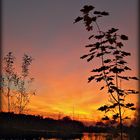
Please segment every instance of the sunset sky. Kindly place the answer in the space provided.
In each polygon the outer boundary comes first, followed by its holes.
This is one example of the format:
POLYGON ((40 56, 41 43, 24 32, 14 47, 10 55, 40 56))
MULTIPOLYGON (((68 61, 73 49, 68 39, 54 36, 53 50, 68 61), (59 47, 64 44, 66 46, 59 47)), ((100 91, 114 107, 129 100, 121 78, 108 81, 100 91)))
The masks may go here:
MULTIPOLYGON (((17 58, 17 70, 19 70, 21 59, 24 53, 31 55, 34 59, 31 67, 31 71, 30 75, 35 78, 33 86, 36 90, 36 95, 32 98, 28 107, 29 107, 31 113, 46 115, 54 115, 63 114, 72 116, 73 113, 75 117, 83 119, 96 120, 101 117, 101 113, 96 109, 103 104, 108 102, 108 95, 102 91, 99 90, 101 85, 95 82, 87 83, 88 76, 90 76, 91 69, 96 65, 96 61, 89 63, 79 58, 88 51, 84 46, 88 44, 88 38, 90 34, 87 32, 82 24, 73 24, 75 18, 81 14, 80 10, 85 4, 95 6, 96 10, 106 11, 110 12, 110 16, 101 19, 99 23, 102 29, 108 29, 113 27, 119 28, 120 33, 128 35, 129 39, 126 44, 126 50, 131 52, 132 56, 128 60, 130 66, 133 70, 131 74, 137 75, 138 63, 138 24, 138 0, 65 0, 3 0, 3 15, 2 20, 3 38, 2 36, 3 44, 3 56, 11 50, 17 58)), ((122 87, 132 87, 136 88, 137 84, 133 82, 127 83, 123 82, 122 87)), ((128 100, 133 99, 136 103, 136 97, 131 96, 128 100)))

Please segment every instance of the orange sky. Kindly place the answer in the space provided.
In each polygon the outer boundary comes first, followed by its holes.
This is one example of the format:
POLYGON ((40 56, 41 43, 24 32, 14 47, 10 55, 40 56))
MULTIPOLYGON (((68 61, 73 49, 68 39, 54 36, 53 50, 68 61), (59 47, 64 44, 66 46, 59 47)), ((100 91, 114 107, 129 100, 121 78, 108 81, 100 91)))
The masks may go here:
MULTIPOLYGON (((47 7, 47 2, 42 0, 40 4, 27 2, 18 3, 17 0, 13 0, 17 5, 10 5, 10 2, 6 1, 4 6, 3 19, 3 54, 5 54, 9 51, 13 51, 13 52, 17 58, 17 69, 18 71, 21 60, 21 56, 26 52, 34 58, 31 68, 31 76, 35 78, 33 86, 36 90, 36 96, 33 96, 28 107, 31 113, 34 113, 48 116, 51 114, 58 117, 60 113, 61 116, 68 115, 73 116, 73 113, 76 118, 88 120, 98 120, 102 114, 96 109, 108 101, 108 95, 102 91, 99 90, 100 84, 95 82, 87 83, 87 79, 90 75, 90 71, 96 66, 96 62, 87 63, 86 61, 80 59, 80 57, 88 51, 84 47, 88 42, 89 33, 85 31, 82 25, 72 24, 75 18, 79 15, 79 11, 84 4, 77 1, 74 6, 72 12, 70 8, 63 8, 62 4, 56 6, 54 2, 49 2, 50 5, 55 5, 57 13, 46 7, 42 7, 45 3, 47 7), (68 12, 66 16, 64 12, 68 12), (38 7, 38 12, 35 11, 38 7), (24 13, 25 8, 27 11, 24 13)), ((115 9, 115 3, 109 4, 100 4, 100 2, 95 2, 97 6, 94 7, 111 10, 111 15, 105 19, 103 23, 109 27, 113 25, 119 27, 121 32, 128 35, 129 39, 127 43, 127 50, 131 52, 132 56, 128 60, 133 71, 132 74, 137 75, 137 55, 137 24, 136 3, 125 5, 124 3, 117 5, 121 9, 125 9, 124 13, 117 12, 118 8, 115 9)), ((122 85, 124 88, 131 87, 137 88, 137 83, 124 83, 123 81, 122 85)), ((131 97, 127 100, 137 101, 137 97, 131 97)), ((75 1, 67 3, 72 6, 75 1)), ((66 6, 66 2, 62 3, 66 6)))

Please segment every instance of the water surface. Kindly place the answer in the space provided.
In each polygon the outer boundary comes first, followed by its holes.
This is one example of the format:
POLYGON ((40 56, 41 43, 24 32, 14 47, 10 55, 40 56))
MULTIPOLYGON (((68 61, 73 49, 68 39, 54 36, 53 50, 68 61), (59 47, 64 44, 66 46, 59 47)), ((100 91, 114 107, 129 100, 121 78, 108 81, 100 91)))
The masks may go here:
MULTIPOLYGON (((59 139, 61 138, 49 138, 51 139, 43 138, 39 139, 42 140, 120 140, 120 137, 117 135, 113 135, 106 133, 83 133, 83 136, 80 138, 73 138, 75 139, 66 138, 68 139, 64 138, 59 139)), ((123 140, 128 140, 129 139, 127 135, 125 133, 123 136, 123 140)))

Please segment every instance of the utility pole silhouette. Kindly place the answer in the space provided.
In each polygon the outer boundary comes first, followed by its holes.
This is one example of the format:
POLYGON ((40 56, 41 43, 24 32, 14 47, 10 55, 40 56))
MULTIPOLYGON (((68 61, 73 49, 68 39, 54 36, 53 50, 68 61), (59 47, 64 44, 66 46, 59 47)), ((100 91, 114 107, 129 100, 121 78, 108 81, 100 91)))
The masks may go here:
POLYGON ((74 104, 73 106, 73 121, 74 119, 74 104))
POLYGON ((80 120, 79 117, 79 112, 77 115, 77 120, 79 121, 80 120))

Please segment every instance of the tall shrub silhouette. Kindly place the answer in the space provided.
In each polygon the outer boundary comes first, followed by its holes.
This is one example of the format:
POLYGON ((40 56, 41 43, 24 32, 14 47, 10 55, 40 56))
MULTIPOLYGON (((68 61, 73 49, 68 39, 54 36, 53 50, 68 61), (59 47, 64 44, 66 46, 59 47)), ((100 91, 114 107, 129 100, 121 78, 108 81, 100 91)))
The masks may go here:
MULTIPOLYGON (((94 6, 90 5, 86 5, 80 10, 82 14, 82 15, 77 17, 74 22, 75 23, 82 21, 85 26, 87 31, 92 32, 91 37, 90 35, 88 39, 92 42, 84 47, 89 48, 89 53, 86 54, 81 57, 81 59, 87 59, 87 63, 88 62, 95 60, 100 60, 101 64, 101 65, 95 68, 91 71, 92 75, 88 78, 88 82, 90 82, 94 80, 97 82, 101 82, 103 86, 99 89, 102 90, 106 90, 110 97, 110 105, 104 105, 97 109, 106 113, 110 111, 114 112, 111 119, 112 123, 114 123, 119 119, 120 136, 122 140, 122 131, 123 121, 124 119, 128 119, 128 116, 123 117, 122 114, 122 109, 126 109, 135 110, 134 103, 129 103, 125 101, 125 97, 130 94, 135 94, 139 92, 133 89, 122 89, 120 85, 120 80, 127 80, 125 81, 134 80, 138 80, 138 78, 134 76, 126 75, 126 72, 131 70, 126 60, 125 61, 126 57, 131 55, 130 53, 123 50, 124 46, 125 48, 124 42, 128 40, 128 36, 127 36, 123 34, 118 34, 118 28, 112 28, 105 31, 101 30, 101 29, 98 23, 98 19, 109 15, 109 13, 105 11, 96 11, 94 6), (97 32, 94 30, 97 29, 97 32)), ((110 118, 106 115, 101 119, 104 120, 110 120, 110 118)))
POLYGON ((23 113, 23 112, 25 108, 29 102, 30 101, 30 97, 33 95, 35 95, 35 92, 33 91, 31 91, 27 88, 31 86, 29 84, 33 82, 34 79, 29 77, 29 67, 31 64, 33 59, 32 57, 25 54, 24 55, 22 58, 22 70, 21 75, 17 77, 17 83, 16 81, 17 91, 17 100, 16 104, 15 104, 18 110, 19 114, 23 113))
POLYGON ((3 67, 4 74, 2 80, 3 85, 2 83, 2 85, 4 90, 3 89, 4 93, 5 97, 6 95, 7 101, 7 109, 9 113, 11 110, 11 99, 12 95, 11 91, 13 86, 14 86, 14 80, 16 76, 14 70, 15 70, 14 66, 15 58, 13 54, 11 53, 13 52, 9 52, 4 58, 3 60, 4 64, 3 62, 4 68, 3 67))
POLYGON ((30 66, 33 59, 32 58, 32 57, 25 54, 24 55, 22 59, 21 72, 22 73, 18 73, 15 69, 15 61, 16 59, 12 52, 10 52, 4 57, 3 62, 3 69, 2 74, 3 72, 2 81, 2 86, 3 92, 7 99, 8 112, 15 111, 13 112, 24 113, 22 112, 26 109, 25 108, 29 102, 32 95, 35 95, 35 92, 30 90, 30 85, 33 81, 33 78, 30 78, 29 75, 29 66, 30 66))

